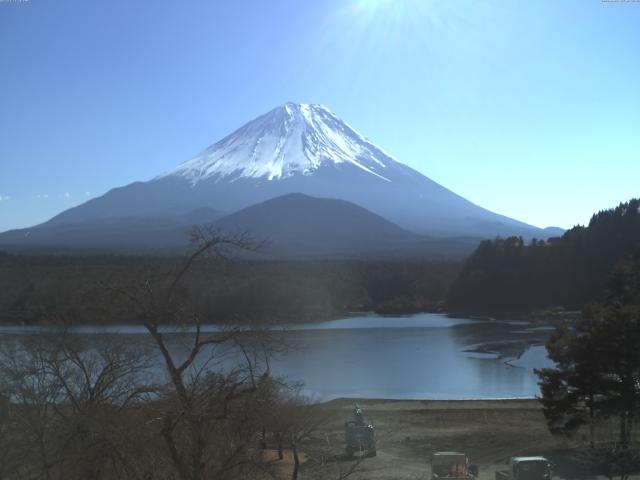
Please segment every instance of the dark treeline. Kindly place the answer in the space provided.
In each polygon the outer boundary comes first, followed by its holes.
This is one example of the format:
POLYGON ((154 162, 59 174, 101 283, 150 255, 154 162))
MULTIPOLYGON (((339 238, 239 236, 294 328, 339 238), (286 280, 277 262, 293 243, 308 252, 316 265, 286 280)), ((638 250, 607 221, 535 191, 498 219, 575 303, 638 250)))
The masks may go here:
MULTIPOLYGON (((310 321, 334 318, 355 311, 377 311, 383 313, 407 313, 440 309, 449 288, 461 265, 456 262, 402 261, 229 261, 208 259, 196 266, 183 288, 212 322, 249 321, 310 321)), ((125 308, 110 300, 105 304, 104 289, 113 284, 131 283, 141 279, 161 278, 169 270, 179 268, 183 259, 175 257, 97 256, 78 257, 46 256, 25 256, 0 254, 0 321, 7 323, 57 322, 60 316, 75 323, 99 322, 110 323, 127 323, 136 321, 125 308)))
POLYGON ((560 323, 546 345, 549 356, 555 363, 555 367, 537 370, 542 395, 540 400, 551 432, 578 441, 578 453, 593 472, 611 478, 628 479, 631 472, 640 472, 640 437, 637 426, 640 415, 640 297, 640 249, 633 255, 625 256, 616 266, 609 279, 605 301, 601 304, 591 304, 584 309, 580 318, 570 323, 560 323))
POLYGON ((529 311, 535 309, 559 306, 570 309, 579 309, 586 303, 604 300, 607 279, 617 263, 640 246, 640 200, 634 199, 615 208, 594 214, 587 227, 577 226, 568 231, 561 237, 545 241, 533 240, 525 243, 522 238, 514 237, 483 241, 464 265, 459 276, 452 285, 448 298, 448 306, 455 311, 484 312, 498 313, 529 311))
MULTIPOLYGON (((640 200, 632 200, 615 208, 595 214, 587 227, 576 226, 559 239, 525 241, 518 237, 483 241, 466 263, 417 260, 380 261, 251 261, 221 262, 210 259, 198 266, 184 288, 201 303, 201 307, 211 321, 309 321, 335 318, 350 312, 373 310, 382 313, 406 313, 441 310, 445 301, 448 311, 469 313, 517 313, 552 307, 579 309, 587 302, 602 301, 608 276, 619 260, 636 249, 640 243, 640 200)), ((47 318, 56 321, 53 314, 66 306, 65 317, 79 323, 99 320, 109 324, 136 321, 116 304, 102 305, 103 297, 94 294, 112 283, 132 282, 140 278, 154 278, 154 272, 165 272, 180 265, 180 257, 104 256, 25 256, 0 253, 0 321, 6 323, 31 323, 47 318)))

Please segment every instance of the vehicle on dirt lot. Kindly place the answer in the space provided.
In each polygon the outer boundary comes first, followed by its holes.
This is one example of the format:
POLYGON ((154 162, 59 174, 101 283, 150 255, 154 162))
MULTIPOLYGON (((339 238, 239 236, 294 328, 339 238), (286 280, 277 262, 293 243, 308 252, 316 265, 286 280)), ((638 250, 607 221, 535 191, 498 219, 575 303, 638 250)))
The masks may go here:
POLYGON ((354 407, 354 414, 355 420, 345 422, 345 433, 346 453, 347 457, 353 457, 355 453, 368 456, 376 456, 377 453, 376 449, 375 426, 366 422, 362 409, 357 403, 354 407))
POLYGON ((469 465, 468 458, 465 453, 455 452, 436 452, 431 457, 431 476, 432 480, 449 479, 467 479, 469 480, 476 479, 478 475, 478 467, 474 465, 469 465))
POLYGON ((552 476, 551 469, 551 464, 545 457, 539 456, 533 457, 511 457, 509 464, 509 470, 495 472, 495 480, 551 480, 552 476))

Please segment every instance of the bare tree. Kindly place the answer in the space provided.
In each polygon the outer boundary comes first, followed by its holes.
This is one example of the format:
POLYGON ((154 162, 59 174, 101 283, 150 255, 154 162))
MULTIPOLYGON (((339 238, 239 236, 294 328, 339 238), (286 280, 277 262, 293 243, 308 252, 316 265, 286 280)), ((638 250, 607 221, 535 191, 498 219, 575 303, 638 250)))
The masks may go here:
POLYGON ((361 472, 361 465, 367 457, 362 456, 355 459, 347 458, 343 453, 342 439, 332 442, 325 429, 332 414, 322 405, 302 393, 302 384, 276 383, 277 392, 268 415, 267 425, 278 453, 277 460, 272 462, 270 472, 273 477, 296 480, 300 478, 342 480, 361 472), (290 456, 291 463, 289 465, 289 455, 285 456, 285 450, 290 456))
POLYGON ((234 478, 244 469, 250 468, 254 464, 251 449, 261 421, 258 417, 260 401, 257 396, 266 392, 259 384, 264 378, 260 360, 269 348, 269 334, 266 330, 234 325, 207 332, 203 329, 204 319, 182 284, 200 261, 225 261, 233 251, 255 250, 257 244, 246 234, 225 236, 208 229, 197 229, 192 232, 194 251, 172 275, 146 280, 127 287, 117 286, 110 289, 127 299, 149 334, 163 362, 167 380, 160 399, 156 404, 156 413, 154 421, 176 474, 182 480, 198 480, 206 478, 234 478), (164 325, 181 326, 187 340, 186 351, 179 353, 172 349, 171 340, 175 338, 162 330, 164 325))
MULTIPOLYGON (((269 471, 258 451, 268 445, 268 431, 276 437, 281 457, 285 445, 291 449, 294 461, 290 478, 296 480, 303 468, 302 451, 313 457, 322 441, 314 435, 323 420, 320 410, 282 380, 272 377, 269 367, 269 355, 284 348, 280 331, 240 323, 212 326, 206 324, 215 320, 204 317, 186 279, 192 274, 207 272, 198 265, 211 262, 225 262, 233 251, 253 250, 258 246, 245 234, 228 237, 204 228, 193 231, 194 251, 172 272, 154 270, 128 283, 111 283, 102 288, 107 314, 127 312, 144 326, 151 349, 123 344, 121 338, 101 336, 99 341, 68 334, 36 336, 26 341, 4 343, 0 356, 0 393, 10 400, 6 414, 0 415, 0 445, 3 457, 0 475, 18 479, 78 479, 193 480, 262 477, 269 471)), ((55 322, 65 324, 62 317, 55 322)))
POLYGON ((75 336, 43 334, 20 343, 4 344, 0 354, 0 386, 11 401, 8 415, 10 462, 13 476, 17 478, 106 478, 117 473, 120 478, 141 478, 130 474, 127 460, 132 449, 123 439, 136 437, 122 437, 128 428, 134 428, 132 404, 144 399, 153 389, 143 381, 144 360, 142 352, 120 347, 117 342, 103 341, 90 347, 75 336))
POLYGON ((606 476, 610 480, 618 479, 621 480, 628 480, 631 474, 640 471, 640 450, 630 445, 617 442, 602 442, 590 445, 587 449, 577 452, 578 461, 590 469, 593 473, 606 476))

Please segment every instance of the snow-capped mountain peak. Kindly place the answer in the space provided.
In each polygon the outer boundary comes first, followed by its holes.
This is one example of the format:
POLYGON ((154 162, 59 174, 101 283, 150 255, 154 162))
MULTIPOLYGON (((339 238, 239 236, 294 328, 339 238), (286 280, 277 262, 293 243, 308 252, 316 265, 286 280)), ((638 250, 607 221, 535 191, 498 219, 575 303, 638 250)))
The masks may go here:
MULTIPOLYGON (((67 237, 68 225, 85 225, 86 231, 98 243, 107 241, 92 234, 97 223, 105 221, 111 225, 132 224, 141 246, 151 237, 146 228, 152 226, 160 237, 177 221, 180 225, 211 223, 212 212, 232 214, 277 198, 286 198, 285 205, 278 202, 282 218, 291 218, 288 227, 294 234, 311 231, 309 225, 328 230, 336 228, 335 218, 328 219, 326 210, 321 214, 316 210, 317 202, 304 202, 300 194, 315 198, 340 200, 352 203, 407 230, 432 237, 475 237, 486 238, 516 235, 545 238, 546 232, 534 227, 483 209, 386 154, 323 106, 287 103, 253 120, 183 164, 149 181, 137 182, 111 190, 104 195, 61 213, 37 228, 50 229, 51 239, 67 237)), ((260 221, 264 224, 275 222, 278 212, 260 221)), ((349 230, 344 222, 334 237, 344 239, 342 230, 349 230)))
POLYGON ((212 178, 232 180, 243 178, 263 178, 269 180, 282 179, 297 175, 311 175, 323 166, 348 163, 385 181, 391 181, 385 175, 385 170, 389 164, 399 162, 381 150, 331 112, 328 108, 322 105, 287 103, 253 120, 184 163, 158 177, 180 176, 195 184, 202 180, 212 178))

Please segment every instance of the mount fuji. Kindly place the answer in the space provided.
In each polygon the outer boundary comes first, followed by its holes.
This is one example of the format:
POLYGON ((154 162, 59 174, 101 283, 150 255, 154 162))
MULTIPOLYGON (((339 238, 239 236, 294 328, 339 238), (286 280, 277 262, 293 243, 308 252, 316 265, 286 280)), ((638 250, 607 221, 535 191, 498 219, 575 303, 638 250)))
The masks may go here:
MULTIPOLYGON (((409 233, 440 239, 451 237, 478 238, 512 235, 545 238, 550 235, 543 230, 481 208, 433 181, 385 152, 322 105, 286 103, 253 120, 180 165, 145 182, 137 182, 111 190, 102 196, 70 209, 35 227, 0 234, 0 246, 17 243, 44 246, 49 242, 61 246, 80 242, 79 232, 86 227, 95 232, 98 224, 116 226, 120 240, 131 237, 132 244, 136 241, 130 230, 145 230, 145 237, 152 236, 161 243, 161 238, 154 234, 154 228, 166 233, 173 228, 213 221, 259 203, 296 192, 321 199, 336 199, 352 203, 409 233)), ((333 228, 329 216, 323 215, 327 230, 333 228)))

